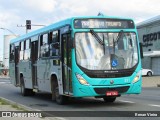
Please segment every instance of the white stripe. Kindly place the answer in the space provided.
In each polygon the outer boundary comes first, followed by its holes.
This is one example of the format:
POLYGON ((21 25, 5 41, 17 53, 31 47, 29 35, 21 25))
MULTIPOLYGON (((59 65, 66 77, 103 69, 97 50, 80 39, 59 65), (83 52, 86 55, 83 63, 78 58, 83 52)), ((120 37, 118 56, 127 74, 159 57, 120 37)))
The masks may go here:
POLYGON ((149 105, 149 106, 160 107, 160 105, 150 104, 149 105))
POLYGON ((11 84, 11 82, 0 82, 0 84, 11 84))
POLYGON ((60 117, 53 117, 59 120, 67 120, 67 119, 60 117))
POLYGON ((118 100, 121 102, 131 103, 135 103, 135 102, 122 100, 118 100))

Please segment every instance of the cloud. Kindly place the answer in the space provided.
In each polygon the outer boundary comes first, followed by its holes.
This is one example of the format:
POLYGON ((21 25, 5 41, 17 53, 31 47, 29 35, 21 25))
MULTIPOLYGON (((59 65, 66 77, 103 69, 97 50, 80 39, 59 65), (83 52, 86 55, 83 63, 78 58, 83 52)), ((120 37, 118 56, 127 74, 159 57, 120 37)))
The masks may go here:
POLYGON ((15 22, 21 21, 20 20, 20 16, 18 16, 12 13, 10 13, 6 11, 0 10, 1 11, 0 18, 0 27, 4 27, 9 28, 14 26, 15 22))
MULTIPOLYGON (((25 25, 25 20, 29 19, 32 20, 33 25, 34 24, 42 24, 47 25, 55 22, 64 19, 75 16, 89 16, 96 15, 100 12, 104 13, 106 15, 110 16, 114 16, 127 17, 135 19, 136 22, 139 22, 154 16, 159 15, 160 8, 160 4, 159 0, 106 0, 8 0, 0 0, 0 27, 5 27, 11 30, 17 34, 21 35, 25 33, 25 28, 16 27, 18 23, 18 25, 25 25)), ((4 32, 0 31, 1 36, 0 39, 4 39, 2 37, 2 33, 4 32)), ((40 27, 32 27, 32 29, 37 29, 40 27)))
POLYGON ((160 10, 160 4, 159 0, 144 0, 138 1, 140 0, 132 0, 128 1, 124 0, 83 0, 80 1, 76 0, 22 0, 16 0, 8 1, 0 0, 1 3, 0 8, 0 16, 1 20, 0 21, 0 25, 4 25, 8 26, 20 24, 24 25, 26 19, 30 19, 35 24, 45 24, 45 25, 71 17, 76 16, 89 16, 96 15, 100 12, 104 13, 105 15, 112 16, 118 16, 134 18, 137 21, 141 21, 147 18, 158 15, 160 10))
MULTIPOLYGON (((30 10, 28 11, 35 10, 33 11, 46 12, 54 12, 54 11, 56 8, 57 3, 56 0, 23 0, 21 3, 22 6, 27 7, 25 8, 30 10)), ((18 0, 20 1, 22 0, 18 0)))

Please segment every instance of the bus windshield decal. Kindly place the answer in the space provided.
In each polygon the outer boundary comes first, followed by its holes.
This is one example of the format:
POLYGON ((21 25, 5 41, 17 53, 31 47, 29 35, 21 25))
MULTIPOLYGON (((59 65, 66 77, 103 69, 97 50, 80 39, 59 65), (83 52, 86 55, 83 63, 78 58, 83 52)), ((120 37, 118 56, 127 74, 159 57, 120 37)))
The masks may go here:
POLYGON ((76 19, 74 22, 74 28, 78 29, 89 28, 98 28, 105 29, 103 28, 110 29, 116 29, 114 28, 119 29, 117 28, 122 29, 133 29, 135 28, 134 25, 133 21, 131 20, 113 19, 76 19))

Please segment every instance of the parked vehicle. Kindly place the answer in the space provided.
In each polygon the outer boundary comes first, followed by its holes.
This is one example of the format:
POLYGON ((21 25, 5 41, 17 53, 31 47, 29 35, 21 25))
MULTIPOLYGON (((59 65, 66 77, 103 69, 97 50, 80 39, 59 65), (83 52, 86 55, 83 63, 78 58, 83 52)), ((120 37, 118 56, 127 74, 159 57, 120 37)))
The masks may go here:
POLYGON ((146 76, 152 76, 153 75, 153 71, 150 69, 142 69, 142 75, 144 76, 148 75, 146 76))

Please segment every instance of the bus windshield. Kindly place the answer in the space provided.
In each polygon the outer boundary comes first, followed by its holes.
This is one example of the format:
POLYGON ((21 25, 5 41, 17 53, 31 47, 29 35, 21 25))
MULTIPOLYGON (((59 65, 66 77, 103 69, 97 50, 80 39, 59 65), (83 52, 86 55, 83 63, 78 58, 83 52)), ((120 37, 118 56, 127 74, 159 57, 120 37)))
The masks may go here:
POLYGON ((75 34, 76 54, 76 56, 77 64, 82 67, 89 70, 111 70, 128 69, 134 67, 138 62, 138 55, 136 35, 134 32, 122 32, 124 33, 106 32, 104 33, 96 32, 97 36, 103 41, 103 44, 101 44, 91 32, 81 32, 75 34))

